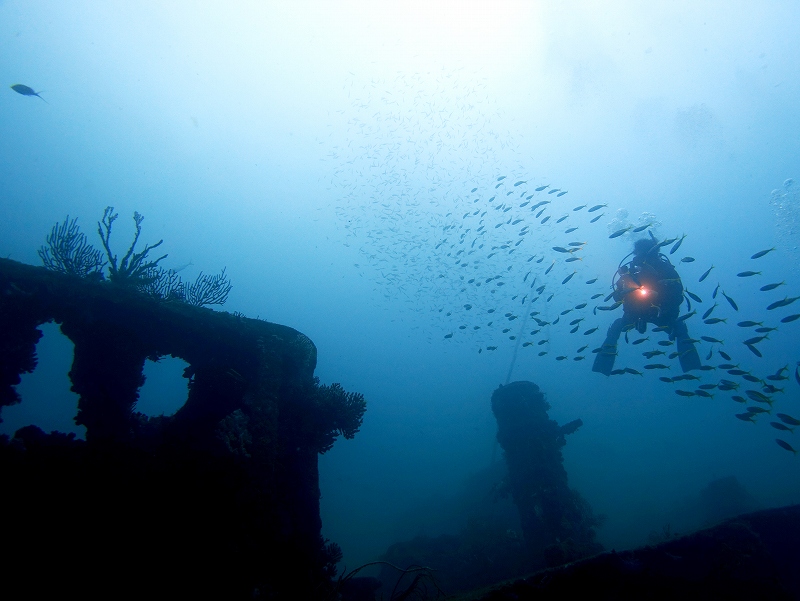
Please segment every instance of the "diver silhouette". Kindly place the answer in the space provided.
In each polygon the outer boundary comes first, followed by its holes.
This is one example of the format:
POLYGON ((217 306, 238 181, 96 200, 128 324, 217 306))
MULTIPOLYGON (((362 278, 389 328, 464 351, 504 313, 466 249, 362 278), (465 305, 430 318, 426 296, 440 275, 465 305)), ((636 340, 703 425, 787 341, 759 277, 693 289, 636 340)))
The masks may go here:
POLYGON ((693 341, 689 337, 685 319, 678 319, 680 307, 683 300, 683 285, 675 268, 664 254, 659 252, 661 245, 652 236, 635 242, 631 261, 619 267, 614 285, 613 299, 623 303, 623 316, 615 320, 609 327, 606 338, 594 361, 592 370, 607 375, 612 373, 617 352, 617 344, 621 332, 636 328, 640 333, 646 332, 648 322, 668 333, 670 340, 676 340, 678 357, 683 372, 701 368, 701 362, 693 341))

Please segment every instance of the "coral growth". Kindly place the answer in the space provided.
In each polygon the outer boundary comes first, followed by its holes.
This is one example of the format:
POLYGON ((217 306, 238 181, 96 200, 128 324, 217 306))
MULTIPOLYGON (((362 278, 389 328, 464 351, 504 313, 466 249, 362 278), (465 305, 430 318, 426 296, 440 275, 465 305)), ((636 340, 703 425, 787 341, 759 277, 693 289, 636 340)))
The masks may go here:
POLYGON ((141 233, 144 216, 134 211, 135 235, 126 253, 121 260, 111 249, 110 239, 113 224, 119 216, 110 205, 105 209, 102 219, 98 223, 98 230, 107 258, 103 259, 102 253, 89 244, 85 235, 80 230, 75 219, 70 220, 68 215, 63 223, 54 225, 43 246, 39 249, 38 253, 45 267, 50 270, 100 280, 104 279, 104 268, 108 265, 108 279, 113 283, 132 288, 154 298, 171 301, 182 301, 194 306, 221 305, 225 303, 232 287, 223 268, 220 274, 210 276, 201 272, 193 283, 184 283, 176 270, 166 270, 158 264, 169 255, 165 254, 155 259, 149 257, 150 251, 162 245, 163 239, 152 245, 146 245, 139 253, 135 250, 141 233))
POLYGON ((146 245, 142 251, 135 253, 135 248, 141 233, 141 224, 144 218, 140 213, 134 211, 135 233, 134 238, 128 250, 121 260, 112 252, 110 245, 110 239, 113 223, 118 218, 118 214, 114 212, 114 208, 110 206, 105 209, 102 219, 98 224, 98 231, 108 258, 109 278, 112 282, 136 287, 144 285, 152 281, 153 271, 161 260, 165 259, 169 255, 165 255, 153 260, 148 259, 149 252, 163 243, 163 239, 152 245, 146 245))
POLYGON ((64 222, 60 224, 55 224, 46 239, 46 244, 39 249, 38 253, 45 267, 51 270, 83 277, 92 277, 101 278, 103 269, 106 264, 101 252, 88 243, 86 236, 81 232, 76 219, 71 220, 68 215, 64 222))
POLYGON ((201 272, 193 284, 185 284, 183 289, 185 302, 195 306, 201 306, 217 304, 221 305, 225 303, 232 286, 228 280, 223 267, 220 274, 212 276, 206 275, 201 272))
POLYGON ((314 406, 313 412, 318 428, 314 436, 312 445, 317 448, 319 453, 325 453, 332 447, 338 435, 342 435, 346 439, 352 439, 355 435, 359 431, 366 408, 366 403, 362 394, 358 393, 348 393, 337 383, 319 386, 319 378, 314 377, 314 384, 315 389, 312 395, 314 406))

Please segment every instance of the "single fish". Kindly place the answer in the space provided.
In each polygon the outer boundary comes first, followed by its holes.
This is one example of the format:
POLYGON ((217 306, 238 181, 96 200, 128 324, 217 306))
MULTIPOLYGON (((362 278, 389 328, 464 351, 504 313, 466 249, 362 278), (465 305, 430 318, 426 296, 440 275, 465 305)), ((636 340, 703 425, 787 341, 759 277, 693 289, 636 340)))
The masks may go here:
POLYGON ((41 97, 39 92, 36 92, 31 88, 23 84, 17 84, 10 86, 12 90, 22 95, 29 96, 35 96, 47 103, 48 102, 41 97))
POLYGON ((696 259, 690 256, 688 256, 686 257, 681 258, 680 262, 683 263, 688 263, 696 261, 694 260, 696 259))
POLYGON ((790 425, 796 426, 800 426, 800 420, 797 419, 787 414, 779 413, 775 416, 783 422, 790 425))
POLYGON ((771 310, 782 307, 787 306, 791 304, 800 298, 800 297, 786 297, 779 301, 774 302, 767 307, 767 310, 771 310))
POLYGON ((738 306, 734 300, 726 294, 723 289, 721 293, 735 311, 738 311, 738 306))
POLYGON ((715 302, 713 306, 706 310, 702 316, 703 320, 709 317, 713 311, 718 305, 719 304, 715 302))
POLYGON ((603 217, 604 213, 595 217, 590 220, 590 223, 593 223, 597 221, 601 218, 603 217))
POLYGON ((589 211, 587 212, 594 212, 598 210, 607 206, 607 204, 597 204, 599 205, 595 205, 587 210, 589 211))
POLYGON ((544 186, 540 186, 535 189, 536 192, 542 191, 549 187, 549 185, 542 185, 544 186))
POLYGON ((617 238, 617 237, 621 236, 630 230, 631 228, 629 225, 628 227, 618 230, 610 235, 609 234, 609 239, 617 238))
POLYGON ((677 240, 677 241, 670 250, 668 254, 674 254, 680 247, 682 243, 686 236, 687 235, 683 234, 682 237, 677 240))
POLYGON ((800 319, 800 314, 795 314, 784 317, 780 321, 783 323, 787 323, 800 319))
POLYGON ((751 345, 746 345, 749 350, 755 355, 760 358, 764 357, 763 356, 763 355, 755 346, 751 345))
POLYGON ((638 233, 643 231, 651 227, 652 223, 647 223, 649 224, 642 225, 637 227, 633 229, 632 230, 633 233, 638 233))
POLYGON ((767 404, 771 406, 774 401, 769 397, 758 391, 748 389, 745 392, 750 399, 757 402, 767 404))
POLYGON ((785 285, 785 281, 781 281, 783 282, 767 284, 759 289, 762 291, 769 291, 774 289, 782 285, 785 285))
POLYGON ((777 444, 783 448, 784 449, 791 452, 796 455, 798 451, 793 448, 790 444, 786 442, 781 439, 775 439, 777 444))
POLYGON ((776 250, 776 249, 777 248, 773 247, 772 248, 764 250, 757 252, 751 256, 751 259, 757 259, 764 256, 770 252, 776 250))
POLYGON ((708 276, 713 269, 715 267, 712 265, 708 270, 701 275, 698 281, 699 282, 703 282, 708 276))
POLYGON ((736 324, 740 327, 751 327, 763 325, 763 322, 759 322, 747 320, 745 321, 741 321, 736 324))
POLYGON ((687 289, 683 291, 693 300, 698 303, 702 303, 703 302, 701 298, 691 292, 687 289))
POLYGON ((755 275, 759 275, 762 273, 759 271, 751 271, 747 270, 749 271, 745 271, 737 273, 737 277, 750 277, 755 275))

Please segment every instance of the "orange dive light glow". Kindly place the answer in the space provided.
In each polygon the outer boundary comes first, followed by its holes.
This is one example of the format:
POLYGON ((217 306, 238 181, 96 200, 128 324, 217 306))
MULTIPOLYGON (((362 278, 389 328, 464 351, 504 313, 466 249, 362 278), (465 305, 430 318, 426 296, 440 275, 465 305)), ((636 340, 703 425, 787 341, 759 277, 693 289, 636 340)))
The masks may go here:
POLYGON ((640 297, 645 297, 649 294, 649 290, 643 286, 638 287, 638 293, 640 297))

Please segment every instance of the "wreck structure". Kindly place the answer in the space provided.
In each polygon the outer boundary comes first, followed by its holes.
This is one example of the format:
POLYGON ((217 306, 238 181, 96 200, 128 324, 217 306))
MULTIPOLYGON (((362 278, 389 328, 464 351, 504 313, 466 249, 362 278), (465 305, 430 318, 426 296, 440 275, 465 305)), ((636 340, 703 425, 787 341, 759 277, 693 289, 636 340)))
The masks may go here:
POLYGON ((558 565, 601 552, 603 547, 596 541, 595 527, 600 524, 600 519, 593 514, 589 505, 578 492, 570 488, 561 450, 566 443, 566 436, 574 432, 583 424, 580 418, 561 426, 547 415, 550 406, 537 385, 528 381, 517 381, 497 388, 492 395, 491 404, 498 426, 497 440, 503 449, 508 469, 508 487, 519 512, 521 526, 527 547, 537 567, 558 565))
POLYGON ((329 590, 341 550, 321 537, 317 460, 341 434, 350 439, 359 429, 365 408, 364 398, 337 385, 321 386, 314 376, 317 349, 308 337, 288 327, 153 296, 110 282, 0 259, 0 408, 21 401, 15 388, 22 374, 35 370, 39 325, 54 321, 75 345, 70 380, 79 398, 75 422, 86 427, 86 440, 29 426, 0 439, 0 462, 4 483, 4 531, 11 558, 5 561, 5 588, 43 594, 77 592, 83 597, 145 596, 191 598, 320 598, 329 590), (169 355, 185 360, 188 394, 185 404, 172 416, 149 417, 135 411, 145 362, 169 355))

